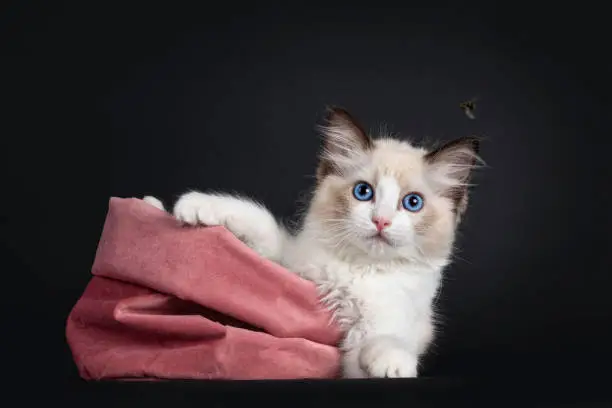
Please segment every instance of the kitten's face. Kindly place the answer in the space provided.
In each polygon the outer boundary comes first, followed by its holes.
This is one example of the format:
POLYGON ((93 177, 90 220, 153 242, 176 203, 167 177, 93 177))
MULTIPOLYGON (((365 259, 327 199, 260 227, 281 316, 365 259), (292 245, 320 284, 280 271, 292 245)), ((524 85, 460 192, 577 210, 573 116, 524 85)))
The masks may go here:
POLYGON ((476 155, 477 142, 473 139, 460 140, 432 152, 392 139, 371 140, 349 114, 336 108, 330 112, 329 125, 325 130, 326 143, 318 174, 319 184, 311 206, 310 216, 319 226, 322 238, 332 249, 341 251, 345 254, 362 255, 377 259, 416 259, 427 262, 446 258, 450 253, 459 216, 465 209, 467 194, 465 186, 476 155))

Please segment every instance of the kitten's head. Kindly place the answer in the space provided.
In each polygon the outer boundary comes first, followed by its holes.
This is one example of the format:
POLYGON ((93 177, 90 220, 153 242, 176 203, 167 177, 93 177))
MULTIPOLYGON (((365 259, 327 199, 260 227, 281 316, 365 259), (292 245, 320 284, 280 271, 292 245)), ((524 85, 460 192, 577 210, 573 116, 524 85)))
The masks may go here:
POLYGON ((317 172, 317 187, 310 207, 308 221, 328 247, 349 256, 365 256, 376 259, 399 259, 418 260, 426 262, 444 260, 450 255, 457 225, 467 206, 470 175, 478 160, 479 139, 471 137, 458 139, 431 151, 413 146, 406 142, 387 138, 372 139, 349 113, 340 108, 331 108, 328 113, 326 126, 322 127, 324 139, 324 147, 317 172))

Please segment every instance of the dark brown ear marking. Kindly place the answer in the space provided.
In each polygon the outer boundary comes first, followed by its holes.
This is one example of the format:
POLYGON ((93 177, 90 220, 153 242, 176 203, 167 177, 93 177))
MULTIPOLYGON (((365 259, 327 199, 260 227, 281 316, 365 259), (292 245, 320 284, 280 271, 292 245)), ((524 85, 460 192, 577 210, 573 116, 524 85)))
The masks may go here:
POLYGON ((323 145, 324 149, 324 153, 321 158, 317 172, 317 178, 319 181, 329 174, 336 172, 338 169, 333 160, 333 156, 346 156, 349 152, 359 150, 370 150, 373 146, 373 142, 363 127, 348 111, 343 108, 335 106, 330 106, 326 110, 325 124, 320 127, 324 138, 323 145))
POLYGON ((358 143, 364 149, 368 149, 372 147, 372 141, 363 127, 346 109, 335 106, 331 106, 327 108, 326 122, 328 127, 333 128, 345 128, 350 131, 354 138, 353 140, 358 143))
POLYGON ((454 210, 459 216, 463 214, 467 208, 468 198, 468 186, 472 171, 477 164, 479 160, 478 154, 480 150, 480 145, 481 139, 473 136, 469 136, 456 139, 443 145, 429 153, 425 157, 426 163, 433 165, 439 164, 442 166, 448 166, 449 172, 449 177, 455 179, 457 183, 443 192, 444 196, 452 200, 455 205, 454 210))
POLYGON ((474 136, 468 136, 456 139, 445 144, 430 152, 425 156, 425 160, 430 163, 436 162, 438 159, 446 154, 452 154, 456 152, 468 148, 473 154, 470 161, 464 163, 456 163, 459 164, 470 164, 475 165, 477 161, 477 156, 480 150, 480 145, 481 139, 474 136))

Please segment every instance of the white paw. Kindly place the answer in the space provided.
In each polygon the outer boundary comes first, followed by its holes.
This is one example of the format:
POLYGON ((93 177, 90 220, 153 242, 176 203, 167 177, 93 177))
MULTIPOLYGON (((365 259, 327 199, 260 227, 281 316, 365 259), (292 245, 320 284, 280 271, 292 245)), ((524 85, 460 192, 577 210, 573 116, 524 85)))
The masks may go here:
POLYGON ((153 206, 163 211, 165 211, 164 205, 163 204, 160 200, 155 197, 151 196, 145 196, 142 200, 153 206))
POLYGON ((196 192, 184 194, 176 203, 173 213, 176 218, 183 223, 188 224, 193 226, 198 225, 216 226, 224 224, 218 206, 218 200, 214 197, 209 196, 196 192))
POLYGON ((412 378, 417 377, 417 358, 411 353, 404 348, 391 345, 386 341, 372 343, 362 349, 359 358, 359 364, 369 377, 384 378, 412 378))

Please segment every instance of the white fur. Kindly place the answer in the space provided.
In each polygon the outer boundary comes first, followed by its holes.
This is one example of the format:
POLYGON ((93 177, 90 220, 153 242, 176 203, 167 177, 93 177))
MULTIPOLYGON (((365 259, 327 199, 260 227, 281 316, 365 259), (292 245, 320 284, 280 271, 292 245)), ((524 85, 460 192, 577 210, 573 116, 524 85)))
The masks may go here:
POLYGON ((164 205, 163 204, 160 200, 155 197, 151 196, 147 196, 143 197, 143 201, 144 201, 159 209, 163 211, 165 211, 164 205))
POLYGON ((205 225, 210 226, 223 225, 246 244, 262 256, 275 261, 279 261, 282 247, 283 235, 280 231, 275 219, 269 211, 259 203, 245 198, 240 198, 222 194, 205 194, 195 191, 182 195, 174 207, 174 215, 182 222, 189 225, 205 225))
POLYGON ((373 207, 370 202, 358 204, 352 215, 352 229, 346 233, 352 244, 331 246, 318 220, 307 216, 304 228, 293 240, 287 242, 282 262, 285 266, 317 284, 324 303, 333 311, 336 320, 347 333, 340 347, 344 350, 343 375, 347 378, 390 377, 416 377, 418 358, 425 351, 433 336, 432 314, 431 305, 439 285, 441 269, 447 264, 446 259, 433 259, 426 262, 415 262, 414 254, 408 242, 399 243, 398 248, 409 248, 406 258, 377 242, 370 243, 362 238, 375 234, 377 230, 370 220, 371 214, 385 216, 393 220, 386 234, 397 239, 410 240, 412 231, 409 216, 395 209, 400 193, 397 183, 390 179, 382 179, 376 191, 380 198, 373 207))

